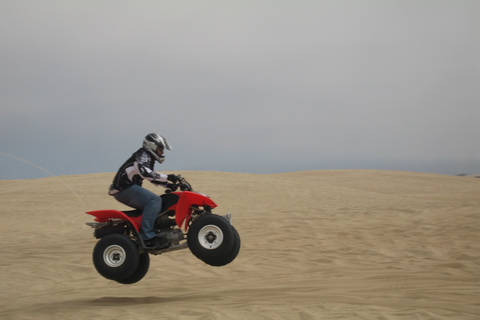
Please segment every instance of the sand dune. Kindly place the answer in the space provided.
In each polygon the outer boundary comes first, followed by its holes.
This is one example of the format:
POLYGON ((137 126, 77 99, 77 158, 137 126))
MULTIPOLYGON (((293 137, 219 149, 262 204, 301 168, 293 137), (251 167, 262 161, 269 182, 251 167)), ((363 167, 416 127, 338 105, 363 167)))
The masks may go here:
MULTIPOLYGON (((103 278, 94 269, 91 256, 96 240, 86 222, 92 220, 84 211, 104 208, 127 209, 105 193, 113 173, 70 176, 29 180, 0 181, 1 254, 0 267, 0 319, 300 319, 480 319, 480 179, 419 173, 361 170, 334 170, 262 175, 210 172, 181 172, 197 190, 210 195, 220 206, 214 210, 220 215, 230 210, 242 240, 240 255, 230 265, 218 268, 206 265, 186 250, 152 257, 150 271, 143 280, 133 285, 121 285, 103 278)), ((158 194, 163 189, 147 186, 158 194)))

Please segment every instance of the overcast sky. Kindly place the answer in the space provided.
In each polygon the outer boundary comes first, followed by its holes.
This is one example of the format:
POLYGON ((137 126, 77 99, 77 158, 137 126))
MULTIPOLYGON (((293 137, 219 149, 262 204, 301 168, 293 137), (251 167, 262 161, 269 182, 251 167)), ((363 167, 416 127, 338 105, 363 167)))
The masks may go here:
POLYGON ((32 163, 56 175, 113 172, 140 146, 145 135, 153 131, 164 135, 173 147, 164 164, 155 166, 158 171, 206 170, 257 173, 285 172, 316 169, 384 169, 452 174, 480 173, 480 1, 471 0, 353 1, 260 0, 226 1, 45 1, 0 0, 0 179, 35 178, 49 176, 32 163))

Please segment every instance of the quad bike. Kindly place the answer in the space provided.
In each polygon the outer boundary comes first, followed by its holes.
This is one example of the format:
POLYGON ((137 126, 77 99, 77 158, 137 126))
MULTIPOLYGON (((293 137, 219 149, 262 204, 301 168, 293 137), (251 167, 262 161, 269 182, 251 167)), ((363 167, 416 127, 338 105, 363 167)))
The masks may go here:
POLYGON ((212 209, 218 206, 208 196, 193 191, 192 187, 180 174, 176 183, 171 185, 162 196, 162 209, 156 220, 155 229, 157 236, 165 238, 171 243, 170 247, 162 249, 147 247, 139 233, 143 213, 139 210, 122 211, 112 210, 100 210, 85 212, 96 217, 94 222, 85 223, 94 229, 94 236, 99 240, 93 249, 93 262, 96 269, 103 277, 125 284, 131 284, 140 281, 147 273, 150 263, 150 254, 156 255, 187 248, 199 259, 212 266, 223 266, 233 261, 239 253, 241 243, 239 235, 233 226, 230 212, 226 216, 212 215, 212 209))

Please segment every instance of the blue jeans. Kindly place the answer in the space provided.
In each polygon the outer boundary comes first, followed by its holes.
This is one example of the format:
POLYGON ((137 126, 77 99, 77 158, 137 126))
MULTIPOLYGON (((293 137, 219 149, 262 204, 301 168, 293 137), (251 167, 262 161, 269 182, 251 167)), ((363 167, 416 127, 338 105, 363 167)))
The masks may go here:
POLYGON ((126 205, 143 211, 141 225, 140 234, 143 239, 146 240, 150 239, 156 236, 154 230, 154 226, 158 213, 160 213, 162 206, 162 198, 154 193, 144 188, 137 185, 134 185, 121 192, 114 194, 114 198, 118 201, 126 205))

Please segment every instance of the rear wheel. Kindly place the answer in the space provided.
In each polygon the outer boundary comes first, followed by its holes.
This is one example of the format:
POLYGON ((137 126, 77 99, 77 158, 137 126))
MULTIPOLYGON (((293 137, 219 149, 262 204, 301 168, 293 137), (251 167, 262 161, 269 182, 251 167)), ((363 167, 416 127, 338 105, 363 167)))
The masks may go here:
POLYGON ((139 255, 137 247, 131 239, 122 234, 110 234, 99 240, 96 245, 93 252, 93 262, 97 271, 105 278, 117 281, 126 279, 132 275, 136 271, 139 264, 139 255))
POLYGON ((137 268, 133 273, 132 275, 127 278, 123 280, 117 280, 117 282, 124 284, 132 284, 137 282, 141 280, 145 276, 148 271, 150 263, 150 257, 148 253, 145 252, 139 255, 139 263, 137 268))
POLYGON ((195 220, 190 227, 188 232, 187 239, 188 244, 191 251, 196 257, 208 264, 214 266, 222 266, 227 264, 234 260, 239 251, 240 245, 240 239, 236 231, 225 218, 217 215, 210 214, 201 217, 195 220))

